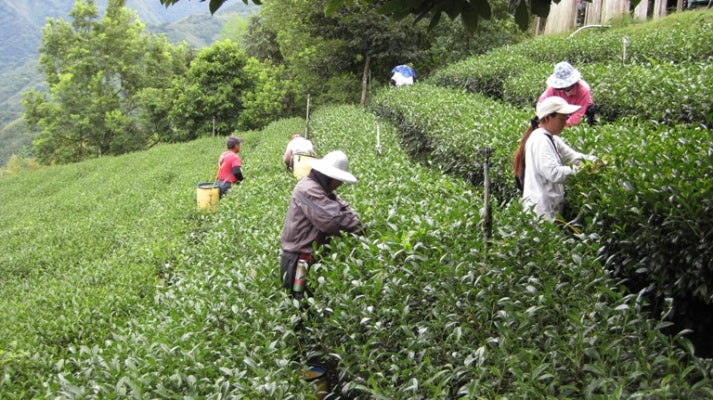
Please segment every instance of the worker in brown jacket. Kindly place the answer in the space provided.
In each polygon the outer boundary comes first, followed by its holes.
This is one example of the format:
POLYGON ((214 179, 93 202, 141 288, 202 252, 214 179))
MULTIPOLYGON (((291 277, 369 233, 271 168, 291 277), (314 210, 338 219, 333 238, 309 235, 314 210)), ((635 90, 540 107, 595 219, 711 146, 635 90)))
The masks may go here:
POLYGON ((349 171, 348 159, 342 151, 333 151, 324 156, 311 162, 312 171, 306 177, 298 182, 293 191, 281 236, 281 275, 284 287, 291 290, 294 297, 300 299, 304 296, 306 274, 314 261, 313 254, 313 242, 318 246, 323 245, 330 235, 336 235, 341 232, 358 233, 363 231, 361 222, 352 208, 336 194, 335 190, 344 183, 355 184, 358 180, 349 171))

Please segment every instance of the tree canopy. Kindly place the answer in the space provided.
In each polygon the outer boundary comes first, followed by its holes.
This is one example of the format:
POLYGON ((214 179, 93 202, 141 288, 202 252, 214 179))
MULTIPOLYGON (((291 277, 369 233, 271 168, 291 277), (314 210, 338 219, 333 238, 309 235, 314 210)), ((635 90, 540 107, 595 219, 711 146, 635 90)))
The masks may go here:
MULTIPOLYGON (((446 14, 451 19, 461 18, 464 26, 470 31, 474 31, 480 19, 490 20, 492 14, 491 3, 498 0, 361 0, 360 4, 378 6, 380 12, 399 20, 411 15, 415 16, 417 20, 429 18, 431 28, 439 23, 442 14, 446 14)), ((529 23, 530 15, 536 15, 545 18, 549 13, 551 1, 559 4, 559 0, 508 0, 510 7, 514 12, 515 18, 521 29, 526 29, 529 23)), ((324 12, 328 15, 334 13, 342 7, 347 7, 354 4, 354 0, 327 0, 324 12)), ((211 13, 215 13, 227 0, 210 0, 209 5, 211 13)), ((159 0, 167 7, 176 3, 181 0, 159 0)), ((253 3, 260 5, 261 0, 252 0, 253 3)), ((241 0, 246 4, 251 0, 241 0)))
MULTIPOLYGON (((69 16, 74 20, 70 23, 60 20, 50 20, 43 30, 40 64, 49 86, 49 95, 34 89, 24 96, 25 118, 30 127, 42 129, 32 144, 38 159, 45 163, 65 163, 103 155, 114 155, 145 148, 148 138, 147 133, 138 129, 134 115, 137 111, 136 95, 144 88, 153 85, 152 74, 148 74, 152 59, 146 50, 150 40, 142 34, 143 27, 134 14, 124 7, 121 0, 110 0, 104 18, 100 19, 95 0, 77 1, 69 16)), ((164 74, 164 69, 160 68, 153 73, 164 74)))

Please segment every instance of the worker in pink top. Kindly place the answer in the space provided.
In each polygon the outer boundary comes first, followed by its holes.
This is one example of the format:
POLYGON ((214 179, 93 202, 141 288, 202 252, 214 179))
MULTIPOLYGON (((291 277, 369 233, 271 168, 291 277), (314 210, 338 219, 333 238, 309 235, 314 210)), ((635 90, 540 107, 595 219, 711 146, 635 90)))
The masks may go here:
POLYGON ((222 153, 218 160, 218 185, 220 189, 220 199, 226 194, 233 184, 239 184, 244 178, 241 170, 242 164, 240 156, 238 154, 240 150, 240 143, 244 141, 244 139, 231 136, 226 140, 227 150, 222 153))
POLYGON ((538 103, 540 103, 546 98, 555 96, 563 98, 568 104, 580 106, 580 109, 570 115, 566 122, 566 126, 570 126, 577 125, 586 114, 587 122, 591 126, 594 122, 594 116, 596 112, 596 107, 594 106, 590 87, 587 82, 582 79, 580 72, 567 62, 561 62, 555 65, 553 74, 548 77, 546 82, 548 86, 546 90, 539 96, 538 103))

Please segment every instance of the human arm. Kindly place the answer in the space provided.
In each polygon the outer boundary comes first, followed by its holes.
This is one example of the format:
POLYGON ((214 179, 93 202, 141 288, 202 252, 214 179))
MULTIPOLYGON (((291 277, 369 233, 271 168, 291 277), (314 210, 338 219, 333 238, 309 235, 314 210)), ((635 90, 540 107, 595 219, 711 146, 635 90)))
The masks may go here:
POLYGON ((233 166, 232 170, 232 174, 235 176, 236 180, 236 182, 240 182, 244 180, 244 177, 242 173, 241 168, 240 166, 233 166))
POLYGON ((565 98, 570 104, 579 105, 581 108, 570 116, 566 122, 567 126, 577 125, 584 117, 588 107, 594 103, 591 94, 591 90, 588 84, 584 81, 580 79, 573 93, 565 98))
POLYGON ((553 139, 556 144, 557 149, 559 153, 564 164, 571 164, 578 165, 581 160, 596 161, 597 157, 591 154, 585 154, 577 151, 573 149, 569 146, 559 137, 554 137, 553 139))
POLYGON ((239 156, 235 153, 231 153, 226 156, 225 162, 229 163, 230 172, 235 178, 234 182, 238 182, 243 181, 244 177, 241 170, 242 162, 239 156))
POLYGON ((314 226, 320 231, 330 235, 335 235, 342 231, 349 232, 356 232, 360 229, 361 223, 356 214, 351 207, 334 193, 328 194, 318 190, 309 190, 299 195, 298 203, 302 209, 305 216, 310 222, 314 226))

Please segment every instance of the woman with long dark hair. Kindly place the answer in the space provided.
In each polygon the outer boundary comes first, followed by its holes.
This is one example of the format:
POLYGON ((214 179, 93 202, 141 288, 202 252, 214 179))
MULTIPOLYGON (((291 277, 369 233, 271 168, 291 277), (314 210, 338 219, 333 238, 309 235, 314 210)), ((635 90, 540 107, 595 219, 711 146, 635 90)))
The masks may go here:
POLYGON ((548 98, 537 104, 536 109, 536 115, 531 121, 521 140, 520 144, 514 155, 513 163, 515 176, 522 188, 522 197, 521 201, 524 207, 549 220, 553 220, 563 211, 564 197, 564 184, 566 177, 576 173, 576 167, 584 160, 595 161, 597 156, 580 153, 568 146, 559 136, 562 132, 570 115, 582 107, 569 104, 560 97, 554 96, 548 98))

